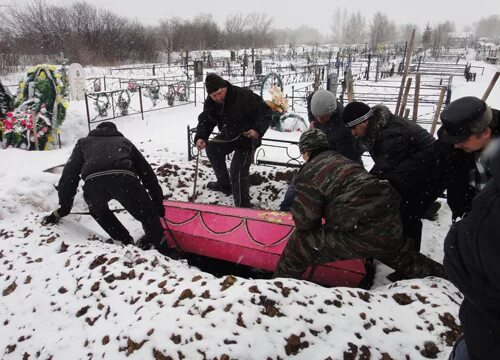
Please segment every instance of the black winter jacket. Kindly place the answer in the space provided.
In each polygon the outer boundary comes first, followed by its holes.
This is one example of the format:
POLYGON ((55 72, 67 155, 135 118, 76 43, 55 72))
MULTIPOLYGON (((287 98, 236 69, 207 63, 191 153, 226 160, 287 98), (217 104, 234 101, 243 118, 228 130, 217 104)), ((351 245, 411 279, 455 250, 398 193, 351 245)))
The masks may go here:
MULTIPOLYGON (((438 144, 439 168, 441 169, 443 180, 447 189, 447 201, 452 211, 452 218, 461 217, 470 210, 473 197, 479 192, 469 184, 470 173, 476 171, 476 167, 474 154, 465 152, 460 149, 455 149, 453 145, 444 143, 440 140, 443 128, 438 130, 438 144)), ((490 127, 492 128, 492 138, 500 138, 500 113, 497 109, 492 109, 493 117, 490 127)))
POLYGON ((442 188, 441 184, 435 181, 431 174, 435 173, 435 139, 424 129, 414 122, 403 119, 391 113, 388 108, 382 105, 373 106, 373 115, 369 120, 367 132, 364 142, 375 164, 370 172, 379 178, 388 180, 396 189, 405 201, 411 203, 415 212, 422 214, 441 192, 442 188))
POLYGON ((444 249, 445 254, 443 263, 450 280, 458 287, 465 297, 460 307, 460 317, 470 358, 474 360, 489 360, 498 359, 500 355, 500 243, 498 235, 500 231, 500 170, 500 155, 492 166, 492 178, 484 189, 473 199, 471 212, 464 219, 455 223, 450 230, 445 240, 444 249))
POLYGON ((72 153, 65 166, 58 185, 59 202, 60 208, 58 212, 61 217, 66 216, 71 210, 80 178, 86 181, 98 176, 117 174, 122 174, 126 176, 138 176, 148 191, 156 205, 163 201, 163 193, 156 176, 150 165, 135 146, 117 130, 107 127, 93 129, 87 137, 79 139, 72 153))
MULTIPOLYGON (((206 98, 203 111, 199 116, 197 130, 194 141, 196 143, 199 138, 207 141, 215 126, 217 126, 222 137, 227 140, 232 140, 237 138, 243 132, 253 129, 259 134, 261 139, 271 123, 272 111, 262 98, 250 90, 241 88, 233 85, 226 81, 227 87, 227 93, 223 104, 219 104, 212 100, 210 96, 206 98)), ((239 138, 237 143, 240 147, 247 148, 252 145, 252 140, 248 138, 239 138)))

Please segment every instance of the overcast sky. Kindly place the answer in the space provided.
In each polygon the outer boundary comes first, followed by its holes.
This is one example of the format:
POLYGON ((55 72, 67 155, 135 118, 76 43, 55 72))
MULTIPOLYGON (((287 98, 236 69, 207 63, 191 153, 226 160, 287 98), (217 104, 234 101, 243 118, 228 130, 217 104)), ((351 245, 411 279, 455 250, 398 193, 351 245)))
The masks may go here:
MULTIPOLYGON (((458 31, 462 31, 464 26, 477 21, 481 18, 496 14, 500 15, 500 0, 477 0, 473 1, 457 0, 414 0, 410 1, 400 0, 339 0, 335 1, 327 0, 311 0, 289 1, 267 0, 247 0, 243 1, 231 0, 91 0, 86 1, 102 8, 113 10, 117 14, 137 19, 144 24, 156 24, 159 19, 177 15, 188 20, 199 13, 212 13, 216 21, 222 26, 227 15, 236 13, 265 12, 274 18, 274 26, 282 28, 288 27, 294 28, 304 24, 312 26, 324 33, 329 32, 332 16, 337 6, 352 11, 361 11, 369 24, 374 12, 381 11, 398 24, 407 23, 416 23, 419 27, 423 28, 427 22, 433 24, 449 20, 454 21, 458 31)), ((69 2, 60 0, 46 0, 50 3, 59 4, 69 2)))

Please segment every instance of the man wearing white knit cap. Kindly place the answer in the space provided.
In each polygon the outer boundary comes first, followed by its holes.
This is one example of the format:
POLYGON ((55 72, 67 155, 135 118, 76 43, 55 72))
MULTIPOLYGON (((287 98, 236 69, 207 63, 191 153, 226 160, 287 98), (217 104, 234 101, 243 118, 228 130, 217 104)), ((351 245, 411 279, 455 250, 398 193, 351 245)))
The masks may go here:
MULTIPOLYGON (((329 145, 329 150, 333 150, 347 158, 362 165, 361 156, 364 150, 354 138, 351 134, 349 130, 344 124, 342 120, 343 107, 341 103, 337 101, 334 95, 330 91, 324 90, 318 90, 309 95, 307 99, 309 120, 312 128, 317 128, 326 134, 329 145)), ((286 192, 283 200, 280 206, 280 211, 289 211, 293 203, 295 195, 295 186, 294 188, 295 179, 293 179, 286 192)))

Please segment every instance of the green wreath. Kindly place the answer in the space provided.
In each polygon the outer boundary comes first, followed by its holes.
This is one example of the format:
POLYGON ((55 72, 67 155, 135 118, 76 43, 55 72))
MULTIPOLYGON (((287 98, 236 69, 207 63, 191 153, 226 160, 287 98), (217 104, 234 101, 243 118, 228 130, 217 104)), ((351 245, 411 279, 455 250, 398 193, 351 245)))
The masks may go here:
POLYGON ((128 115, 128 109, 131 100, 130 95, 128 90, 123 90, 119 93, 117 101, 117 105, 120 110, 122 116, 124 116, 128 115))
POLYGON ((278 73, 272 72, 262 78, 260 89, 260 95, 262 98, 264 94, 264 90, 272 88, 272 86, 276 86, 275 85, 279 87, 282 92, 283 90, 283 82, 281 77, 278 73))
POLYGON ((17 108, 27 100, 34 99, 34 111, 38 113, 44 105, 46 109, 46 115, 50 120, 52 128, 59 128, 65 119, 67 107, 69 106, 68 97, 68 80, 65 71, 57 69, 55 65, 41 64, 29 69, 25 80, 19 83, 18 90, 14 106, 17 108))
POLYGON ((110 103, 109 99, 108 94, 104 93, 98 93, 94 103, 96 109, 100 117, 106 117, 107 115, 107 110, 109 107, 110 103), (103 96, 104 100, 99 99, 103 96))

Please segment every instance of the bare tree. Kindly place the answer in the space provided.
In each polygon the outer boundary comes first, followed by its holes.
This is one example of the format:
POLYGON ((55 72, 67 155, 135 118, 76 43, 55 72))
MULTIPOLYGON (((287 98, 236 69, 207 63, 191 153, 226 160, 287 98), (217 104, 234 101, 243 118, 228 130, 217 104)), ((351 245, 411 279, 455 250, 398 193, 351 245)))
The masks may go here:
POLYGON ((391 23, 385 14, 380 13, 382 12, 377 12, 374 16, 370 28, 370 35, 371 45, 372 51, 377 51, 379 46, 386 43, 390 41, 395 31, 395 27, 394 23, 391 23))
POLYGON ((449 37, 450 33, 454 31, 455 27, 452 22, 447 21, 439 24, 432 30, 431 42, 432 56, 436 57, 439 56, 444 47, 449 45, 449 37))
POLYGON ((247 15, 245 21, 248 25, 248 30, 251 42, 251 47, 259 47, 271 44, 273 40, 271 34, 271 27, 274 20, 267 14, 254 12, 247 15))
POLYGON ((330 26, 330 28, 332 32, 333 37, 333 41, 337 43, 342 43, 344 39, 343 40, 344 24, 345 20, 347 17, 347 11, 343 8, 337 7, 332 17, 332 22, 330 26))
POLYGON ((500 15, 493 15, 487 18, 483 18, 476 24, 475 37, 479 38, 483 37, 492 40, 496 39, 500 39, 500 15))
POLYGON ((415 24, 408 23, 408 24, 399 25, 398 30, 398 32, 396 40, 399 41, 408 41, 410 38, 412 34, 413 30, 415 30, 415 39, 420 39, 421 37, 420 31, 417 25, 415 24))
POLYGON ((344 42, 350 44, 357 44, 362 43, 365 35, 365 29, 366 25, 365 18, 362 16, 360 10, 358 12, 350 14, 346 21, 344 21, 344 25, 342 30, 344 42))
POLYGON ((224 34, 226 43, 226 47, 232 48, 234 47, 238 48, 244 46, 245 42, 246 33, 246 29, 245 16, 241 13, 233 14, 226 17, 224 29, 224 34))
POLYGON ((194 29, 197 34, 197 39, 199 43, 199 49, 216 48, 219 40, 221 36, 221 32, 217 24, 214 20, 212 14, 203 13, 198 15, 193 19, 192 24, 194 29))

